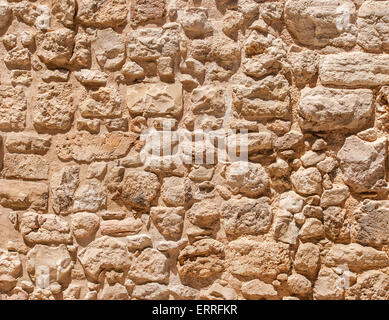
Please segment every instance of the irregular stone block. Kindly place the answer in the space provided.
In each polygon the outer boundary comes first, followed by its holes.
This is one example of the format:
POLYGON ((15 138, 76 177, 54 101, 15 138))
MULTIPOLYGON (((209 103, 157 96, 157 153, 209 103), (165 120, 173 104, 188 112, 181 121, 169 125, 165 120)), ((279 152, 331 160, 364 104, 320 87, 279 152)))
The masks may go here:
POLYGON ((114 32, 112 28, 97 31, 97 39, 94 45, 95 53, 98 64, 104 69, 114 71, 121 67, 124 63, 126 55, 126 50, 125 45, 118 33, 114 32))
POLYGON ((82 24, 89 27, 92 26, 100 28, 117 27, 125 24, 127 20, 127 16, 128 12, 126 0, 82 0, 78 2, 77 20, 82 24))
POLYGON ((352 226, 352 235, 355 239, 355 240, 363 245, 378 246, 389 244, 389 201, 385 200, 376 201, 370 200, 366 200, 366 202, 362 203, 358 209, 354 212, 353 216, 355 220, 354 224, 352 226))
POLYGON ((55 283, 64 284, 70 281, 71 272, 74 264, 64 243, 56 247, 51 247, 38 244, 28 252, 26 265, 28 274, 36 286, 45 288, 49 286, 49 284, 55 283))
POLYGON ((140 24, 160 22, 165 16, 166 12, 165 6, 167 1, 163 0, 134 0, 131 4, 131 20, 134 27, 140 24))
POLYGON ((62 214, 67 214, 73 202, 73 197, 76 190, 79 184, 79 176, 80 168, 76 166, 63 167, 59 172, 53 173, 51 177, 50 186, 52 195, 51 199, 52 205, 53 210, 57 213, 62 214))
POLYGON ((11 290, 16 286, 18 279, 22 274, 22 266, 20 258, 18 253, 14 252, 9 252, 3 249, 0 249, 0 292, 2 293, 7 292, 11 290))
POLYGON ((362 140, 356 136, 352 136, 347 138, 343 146, 337 156, 340 162, 340 167, 342 171, 344 182, 352 188, 356 192, 370 192, 386 185, 385 178, 385 161, 387 152, 386 148, 387 144, 386 138, 382 138, 372 143, 362 140))
POLYGON ((36 102, 33 108, 33 122, 35 127, 38 132, 45 132, 49 130, 59 131, 63 132, 69 130, 72 124, 75 107, 73 104, 73 96, 72 85, 68 83, 64 84, 58 83, 56 84, 40 84, 38 87, 38 92, 36 102))
POLYGON ((0 131, 22 131, 25 127, 26 115, 27 103, 25 95, 21 88, 14 88, 10 86, 0 86, 0 131))
POLYGON ((32 180, 44 180, 48 179, 49 169, 49 162, 41 156, 37 155, 11 154, 7 153, 4 158, 4 168, 2 172, 5 177, 10 178, 32 180))
POLYGON ((37 45, 38 43, 37 55, 47 66, 56 68, 66 66, 69 62, 72 55, 75 42, 74 36, 75 36, 74 32, 68 29, 64 28, 42 34, 37 35, 37 45))
POLYGON ((103 87, 95 91, 90 92, 90 94, 80 103, 79 108, 81 115, 85 118, 116 118, 121 117, 122 113, 121 100, 119 93, 116 89, 108 87, 103 87))
POLYGON ((300 126, 303 130, 314 131, 343 130, 354 130, 361 129, 366 126, 371 119, 374 111, 373 94, 371 90, 363 89, 350 90, 344 89, 330 89, 322 87, 316 87, 314 88, 306 88, 302 90, 299 105, 299 122, 300 126))
POLYGON ((8 151, 12 153, 31 154, 43 155, 47 153, 50 148, 51 144, 51 137, 32 134, 18 134, 14 135, 8 135, 5 145, 8 151))
POLYGON ((130 87, 127 91, 127 97, 128 107, 131 115, 135 116, 154 117, 178 117, 181 113, 183 109, 182 100, 182 88, 181 84, 177 84, 169 85, 165 84, 161 85, 147 84, 138 84, 130 87))
POLYGON ((231 262, 229 268, 232 274, 245 277, 249 279, 254 279, 256 278, 265 281, 274 280, 278 274, 288 272, 291 263, 289 253, 289 245, 276 242, 270 242, 268 241, 260 242, 243 238, 229 243, 228 249, 229 253, 228 257, 231 262))
POLYGON ((358 16, 357 23, 359 31, 358 36, 358 44, 367 51, 374 52, 380 52, 381 50, 388 51, 389 49, 389 22, 386 20, 389 13, 389 4, 385 1, 364 1, 358 12, 358 16))
POLYGON ((372 87, 389 84, 389 70, 385 67, 389 62, 389 55, 384 54, 378 55, 360 52, 352 52, 348 53, 342 53, 325 55, 321 61, 319 69, 319 74, 322 85, 328 85, 352 87, 372 87))
POLYGON ((183 207, 170 208, 166 207, 151 207, 150 214, 154 224, 158 230, 166 239, 171 240, 179 240, 181 237, 183 229, 185 211, 183 207))
POLYGON ((72 244, 72 239, 70 227, 66 220, 64 220, 56 215, 52 214, 39 214, 32 212, 26 212, 21 216, 20 229, 22 235, 24 240, 28 243, 33 244, 55 245, 64 244, 72 244))
POLYGON ((130 235, 136 234, 140 232, 144 225, 140 219, 131 218, 127 218, 122 220, 109 220, 101 222, 101 232, 103 235, 116 236, 120 237, 130 235))
POLYGON ((72 133, 68 135, 60 137, 57 141, 56 150, 58 157, 62 160, 67 161, 74 160, 80 162, 85 162, 89 163, 95 161, 112 160, 124 157, 133 145, 136 139, 135 135, 119 132, 105 133, 107 134, 96 136, 86 132, 81 132, 79 133, 72 133))
POLYGON ((19 181, 0 180, 0 203, 3 207, 10 208, 18 210, 25 210, 29 208, 36 210, 40 210, 44 211, 47 210, 49 193, 47 184, 35 182, 19 181))
POLYGON ((158 250, 150 248, 146 248, 134 261, 132 265, 129 270, 129 276, 135 283, 139 284, 143 284, 149 282, 155 282, 163 284, 168 284, 169 278, 169 268, 168 261, 165 255, 159 252, 158 250))
POLYGON ((78 255, 79 260, 84 269, 87 278, 94 282, 98 281, 102 272, 106 270, 107 271, 114 270, 123 272, 128 270, 133 261, 133 257, 127 250, 126 244, 114 238, 103 236, 90 243, 87 247, 81 250, 78 255))
POLYGON ((322 47, 329 45, 340 47, 351 47, 356 44, 357 28, 355 25, 356 19, 356 9, 354 3, 350 0, 333 1, 329 0, 288 0, 285 5, 285 22, 289 30, 297 39, 301 43, 309 46, 322 47))
POLYGON ((355 243, 353 243, 348 245, 336 244, 330 249, 325 258, 325 264, 330 267, 347 266, 350 270, 354 272, 358 272, 373 269, 379 269, 387 267, 389 264, 389 258, 385 252, 374 249, 369 247, 365 247, 355 243))
POLYGON ((266 233, 271 226, 273 214, 270 205, 269 206, 270 199, 266 197, 263 197, 258 199, 240 198, 242 199, 232 199, 228 201, 222 206, 221 211, 224 227, 226 234, 235 238, 244 235, 258 235, 266 233))
POLYGON ((225 257, 225 250, 223 244, 216 240, 212 239, 203 239, 185 247, 180 253, 178 257, 177 268, 180 276, 184 278, 184 283, 193 280, 198 281, 210 279, 214 276, 219 274, 224 271, 225 265, 224 259, 225 257))

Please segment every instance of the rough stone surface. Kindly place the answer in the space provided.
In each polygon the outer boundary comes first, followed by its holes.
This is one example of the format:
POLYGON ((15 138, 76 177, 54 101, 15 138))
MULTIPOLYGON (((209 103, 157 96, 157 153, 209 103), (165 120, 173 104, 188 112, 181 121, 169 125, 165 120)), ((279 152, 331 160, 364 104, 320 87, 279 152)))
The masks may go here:
POLYGON ((159 299, 253 300, 388 299, 389 196, 387 146, 389 127, 389 3, 382 0, 37 0, 0 0, 0 147, 0 300, 150 300, 159 299))

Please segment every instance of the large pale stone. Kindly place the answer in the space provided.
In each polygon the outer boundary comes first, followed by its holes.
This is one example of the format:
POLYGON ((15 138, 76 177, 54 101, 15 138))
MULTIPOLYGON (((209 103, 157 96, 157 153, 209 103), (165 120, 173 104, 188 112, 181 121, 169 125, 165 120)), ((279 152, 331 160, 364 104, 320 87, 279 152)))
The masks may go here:
POLYGON ((277 292, 271 284, 268 284, 258 279, 257 279, 249 281, 243 284, 241 290, 244 297, 249 300, 272 300, 277 298, 278 294, 277 292))
POLYGON ((373 94, 371 90, 363 89, 350 90, 344 89, 330 89, 322 87, 317 87, 313 88, 306 88, 302 90, 299 106, 299 124, 302 129, 312 131, 320 131, 339 130, 343 129, 348 130, 352 130, 361 129, 367 125, 373 114, 373 94))
POLYGON ((344 182, 357 192, 370 192, 385 186, 385 162, 387 150, 386 149, 387 143, 386 138, 382 138, 372 143, 362 140, 356 136, 351 136, 345 140, 344 144, 337 156, 340 162, 340 166, 343 173, 343 178, 344 182))
POLYGON ((24 92, 21 88, 13 88, 9 86, 0 86, 0 131, 22 131, 25 127, 27 103, 24 92))
POLYGON ((230 261, 230 270, 232 274, 245 277, 249 279, 254 279, 256 278, 264 281, 269 280, 274 280, 278 274, 288 272, 290 267, 289 245, 281 243, 268 241, 260 242, 243 238, 229 243, 228 249, 229 253, 228 257, 230 261))
POLYGON ((96 58, 99 65, 104 69, 114 71, 123 65, 126 55, 126 50, 125 45, 118 34, 111 28, 103 30, 99 30, 97 33, 97 40, 94 46, 96 58))
POLYGON ((344 290, 341 286, 341 277, 336 273, 331 268, 323 267, 320 271, 317 279, 314 284, 313 291, 313 298, 316 300, 339 300, 343 299, 344 290))
POLYGON ((76 166, 68 166, 62 168, 59 172, 52 173, 50 184, 52 195, 51 200, 53 209, 56 213, 65 214, 69 213, 69 210, 73 202, 73 196, 79 184, 79 174, 80 168, 76 166))
POLYGON ((36 154, 43 155, 47 153, 50 148, 51 144, 51 138, 47 136, 41 136, 34 134, 16 134, 14 135, 8 135, 5 145, 8 151, 12 153, 29 154, 36 154))
POLYGON ((306 276, 311 279, 314 279, 316 276, 320 266, 320 250, 318 246, 314 244, 310 243, 301 243, 296 253, 294 261, 294 267, 297 272, 302 274, 306 276))
POLYGON ((47 66, 56 68, 65 66, 68 64, 73 52, 74 44, 75 46, 74 32, 68 29, 64 28, 38 35, 37 38, 38 47, 37 52, 38 57, 44 62, 47 66))
POLYGON ((341 0, 337 1, 327 0, 288 0, 285 6, 285 21, 290 32, 297 38, 300 43, 310 46, 321 47, 328 45, 343 47, 350 47, 356 44, 357 29, 355 25, 356 19, 356 9, 354 3, 350 0, 341 0))
POLYGON ((183 207, 170 208, 166 207, 151 207, 150 214, 155 225, 158 230, 166 239, 171 240, 179 240, 181 237, 183 229, 185 211, 183 207))
POLYGON ((381 50, 388 51, 389 49, 389 22, 386 17, 389 15, 389 3, 386 1, 364 1, 358 12, 358 16, 357 23, 359 31, 358 36, 358 44, 367 51, 374 52, 380 52, 381 50))
POLYGON ((0 180, 0 204, 4 207, 10 208, 18 210, 25 210, 29 208, 36 210, 41 210, 43 211, 47 209, 49 193, 47 184, 38 182, 16 181, 0 180))
POLYGON ((272 222, 273 213, 269 204, 270 199, 266 197, 263 197, 258 199, 240 198, 242 199, 232 199, 228 201, 222 206, 221 211, 223 218, 224 226, 226 234, 233 237, 238 237, 242 235, 257 235, 266 233, 269 229, 272 222))
POLYGON ((49 130, 60 131, 65 131, 69 130, 72 124, 75 107, 73 104, 73 95, 72 86, 70 83, 62 84, 40 84, 38 87, 38 92, 35 104, 32 111, 34 125, 38 132, 44 132, 49 130))
POLYGON ((224 246, 218 241, 211 239, 204 239, 196 242, 192 245, 187 246, 179 253, 177 266, 180 276, 185 278, 186 277, 199 280, 209 278, 222 272, 225 267, 224 261, 225 253, 224 246))
POLYGON ((169 279, 169 270, 168 261, 164 254, 161 253, 155 249, 147 248, 135 259, 129 271, 129 277, 134 280, 137 284, 141 284, 149 282, 156 282, 164 284, 167 284, 169 279))
POLYGON ((126 0, 82 0, 78 2, 78 7, 77 18, 80 23, 87 26, 92 26, 100 28, 115 27, 121 26, 126 23, 128 13, 126 0))
POLYGON ((67 221, 53 214, 39 214, 32 212, 25 212, 21 217, 20 228, 23 238, 27 243, 36 244, 54 245, 65 244, 72 244, 72 239, 70 231, 70 227, 67 221))
POLYGON ((117 90, 113 88, 107 87, 103 87, 95 91, 90 92, 90 95, 85 98, 80 104, 79 108, 81 115, 85 118, 119 118, 122 114, 121 103, 121 99, 119 94, 117 90))
POLYGON ((147 172, 141 170, 131 169, 126 172, 123 182, 123 188, 122 192, 121 197, 125 203, 131 206, 136 209, 145 209, 149 207, 159 191, 160 185, 157 175, 147 172))
POLYGON ((96 179, 90 180, 80 185, 80 186, 74 194, 73 211, 83 211, 96 212, 102 208, 106 205, 106 201, 107 193, 105 189, 101 184, 101 182, 96 179))
POLYGON ((386 67, 389 62, 389 55, 386 54, 378 55, 360 52, 351 52, 349 53, 342 53, 325 55, 321 61, 319 71, 320 78, 323 85, 329 85, 353 87, 358 87, 362 86, 367 87, 372 87, 389 84, 389 69, 386 67))
POLYGON ((29 252, 27 256, 27 271, 31 279, 35 282, 36 286, 40 287, 44 289, 48 287, 48 285, 56 282, 62 284, 68 283, 70 280, 71 271, 74 264, 66 247, 63 243, 57 247, 51 247, 38 244, 31 250, 29 252))
POLYGON ((311 167, 306 169, 302 168, 292 174, 291 179, 293 185, 297 192, 303 195, 307 195, 318 194, 321 192, 321 187, 322 177, 318 169, 314 167, 311 167))
POLYGON ((233 193, 241 193, 246 196, 252 197, 256 197, 266 192, 269 186, 270 180, 268 175, 265 170, 260 164, 256 164, 249 162, 238 161, 234 163, 228 167, 225 174, 227 183, 233 193))
POLYGON ((147 117, 178 117, 181 113, 183 109, 182 100, 182 88, 180 84, 175 84, 169 85, 165 84, 161 85, 147 84, 132 85, 127 92, 127 101, 130 114, 135 116, 140 115, 147 117))
POLYGON ((119 237, 136 234, 140 232, 144 225, 140 219, 136 219, 134 218, 130 217, 122 220, 108 220, 102 222, 100 230, 103 235, 115 236, 119 237))
POLYGON ((375 201, 371 200, 367 200, 360 205, 360 207, 354 212, 353 216, 355 220, 352 229, 352 234, 356 241, 362 244, 362 245, 377 246, 389 244, 389 201, 385 200, 375 201))
POLYGON ((44 180, 48 179, 49 167, 49 162, 41 156, 37 155, 11 154, 7 153, 4 158, 4 165, 3 173, 5 177, 10 178, 32 180, 44 180))
POLYGON ((135 26, 142 24, 160 22, 164 18, 166 11, 165 7, 166 5, 166 0, 135 0, 131 2, 131 21, 134 27, 135 26))
POLYGON ((279 74, 275 76, 270 75, 258 81, 246 76, 237 74, 232 77, 233 103, 233 109, 242 115, 246 120, 260 120, 283 119, 288 118, 289 114, 289 107, 290 101, 288 96, 289 88, 289 84, 285 77, 279 74))
POLYGON ((3 249, 0 249, 0 293, 7 292, 13 289, 17 283, 17 279, 22 275, 22 265, 18 253, 14 252, 9 252, 3 249))
POLYGON ((86 132, 82 132, 78 133, 73 133, 60 137, 57 141, 56 149, 58 157, 62 160, 67 161, 73 160, 81 162, 85 162, 89 163, 95 161, 108 160, 112 160, 124 157, 135 142, 136 138, 132 133, 113 132, 97 136, 86 132))
POLYGON ((355 243, 353 243, 348 245, 336 244, 330 249, 325 258, 325 264, 330 267, 347 266, 350 270, 354 272, 358 272, 373 269, 378 269, 383 268, 389 266, 389 258, 385 252, 374 249, 369 247, 365 247, 355 243))
POLYGON ((214 201, 205 200, 195 203, 188 211, 187 217, 189 221, 193 224, 203 228, 210 228, 219 221, 221 208, 219 204, 214 201))
POLYGON ((100 219, 96 214, 87 212, 81 212, 73 215, 71 221, 72 230, 73 234, 79 243, 83 244, 92 240, 100 226, 100 219))
POLYGON ((133 258, 128 251, 125 243, 107 236, 103 236, 92 242, 85 248, 80 251, 78 255, 78 259, 83 267, 87 277, 93 281, 98 281, 101 273, 104 271, 114 270, 123 272, 128 270, 133 260, 133 258))

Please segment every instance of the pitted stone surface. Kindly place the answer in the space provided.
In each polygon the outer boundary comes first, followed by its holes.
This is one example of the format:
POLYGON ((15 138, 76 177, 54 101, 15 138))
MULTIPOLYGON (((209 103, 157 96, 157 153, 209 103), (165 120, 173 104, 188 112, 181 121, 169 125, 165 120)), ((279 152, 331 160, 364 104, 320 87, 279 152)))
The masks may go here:
POLYGON ((388 299, 389 199, 387 143, 389 128, 389 1, 369 0, 0 0, 0 54, 3 58, 0 69, 0 300, 58 300, 251 299, 255 300, 388 299))

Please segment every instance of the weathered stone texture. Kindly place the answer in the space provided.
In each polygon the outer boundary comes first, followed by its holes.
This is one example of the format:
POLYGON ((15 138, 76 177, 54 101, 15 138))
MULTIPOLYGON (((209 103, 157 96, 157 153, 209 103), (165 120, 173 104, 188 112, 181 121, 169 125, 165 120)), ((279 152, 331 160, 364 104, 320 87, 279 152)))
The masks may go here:
POLYGON ((388 181, 389 89, 389 1, 375 0, 0 0, 0 291, 0 300, 154 300, 158 299, 267 300, 389 299, 389 186, 388 181))

